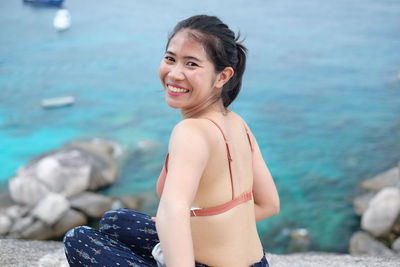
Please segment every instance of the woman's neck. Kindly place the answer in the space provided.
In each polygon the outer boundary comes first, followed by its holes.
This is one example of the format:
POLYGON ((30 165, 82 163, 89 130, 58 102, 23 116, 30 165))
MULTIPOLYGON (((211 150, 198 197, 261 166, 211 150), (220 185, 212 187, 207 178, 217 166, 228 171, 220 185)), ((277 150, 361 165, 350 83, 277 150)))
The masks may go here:
POLYGON ((205 108, 196 107, 196 109, 188 110, 183 110, 182 108, 181 112, 183 119, 192 118, 208 117, 212 117, 216 114, 226 116, 229 112, 229 110, 223 106, 222 101, 218 101, 213 104, 212 104, 205 108))

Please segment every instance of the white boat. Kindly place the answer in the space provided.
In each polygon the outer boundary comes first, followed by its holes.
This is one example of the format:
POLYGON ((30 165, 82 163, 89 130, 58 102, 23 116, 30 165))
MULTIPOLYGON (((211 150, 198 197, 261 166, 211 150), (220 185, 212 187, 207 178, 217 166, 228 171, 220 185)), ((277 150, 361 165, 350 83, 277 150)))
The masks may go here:
POLYGON ((53 23, 54 28, 58 30, 58 31, 62 31, 67 29, 70 27, 71 23, 71 17, 69 11, 65 9, 59 9, 56 13, 53 23))
POLYGON ((55 98, 43 99, 41 103, 42 107, 47 108, 60 107, 64 106, 71 105, 74 103, 75 103, 75 98, 72 96, 67 96, 63 97, 59 97, 55 98))

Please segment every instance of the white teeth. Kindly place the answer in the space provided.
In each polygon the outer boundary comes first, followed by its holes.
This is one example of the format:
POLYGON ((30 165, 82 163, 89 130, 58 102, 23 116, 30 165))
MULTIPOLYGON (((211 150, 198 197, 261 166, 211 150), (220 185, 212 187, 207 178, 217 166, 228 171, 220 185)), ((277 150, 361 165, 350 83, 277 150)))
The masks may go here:
POLYGON ((176 92, 187 92, 190 90, 185 89, 177 88, 173 86, 169 85, 168 86, 168 87, 171 91, 176 92))

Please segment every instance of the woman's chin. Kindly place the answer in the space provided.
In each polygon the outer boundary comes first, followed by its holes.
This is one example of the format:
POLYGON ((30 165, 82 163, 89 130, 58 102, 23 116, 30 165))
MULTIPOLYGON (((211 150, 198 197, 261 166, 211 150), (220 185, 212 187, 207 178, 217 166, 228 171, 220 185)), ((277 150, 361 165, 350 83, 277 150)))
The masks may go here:
POLYGON ((183 106, 181 104, 174 102, 170 101, 166 101, 167 105, 171 107, 172 108, 177 109, 181 109, 183 106))

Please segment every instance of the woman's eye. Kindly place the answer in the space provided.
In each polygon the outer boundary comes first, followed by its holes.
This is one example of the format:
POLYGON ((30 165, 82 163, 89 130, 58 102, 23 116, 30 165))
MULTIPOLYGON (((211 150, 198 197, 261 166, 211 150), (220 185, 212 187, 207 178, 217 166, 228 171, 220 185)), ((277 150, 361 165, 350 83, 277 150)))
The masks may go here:
POLYGON ((192 67, 197 66, 199 65, 193 62, 187 62, 187 65, 192 67))
POLYGON ((168 61, 174 62, 175 61, 173 57, 169 56, 165 56, 164 58, 168 61))

